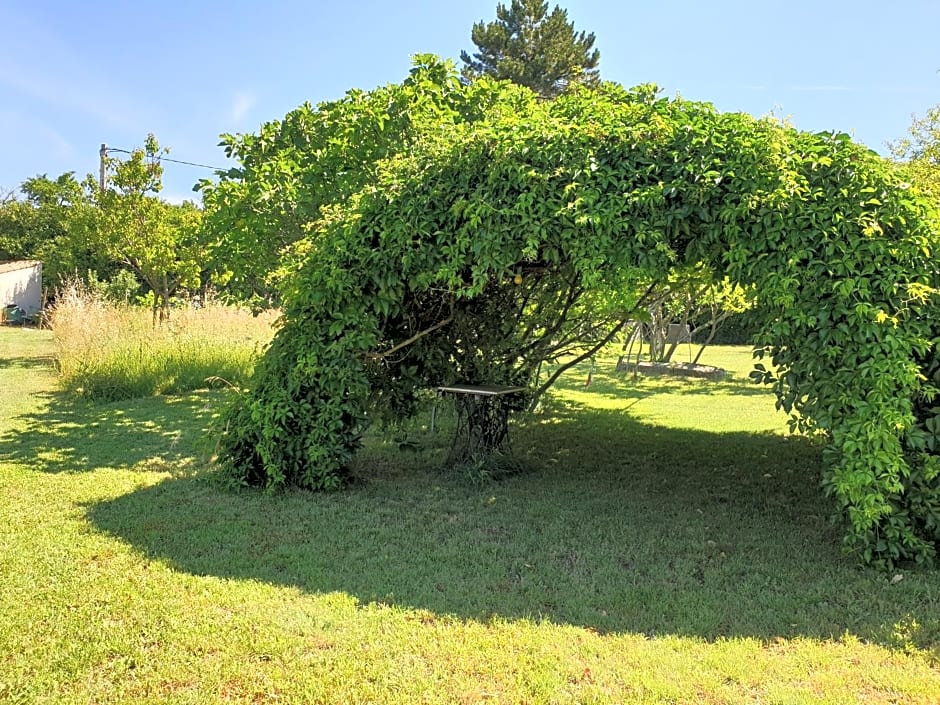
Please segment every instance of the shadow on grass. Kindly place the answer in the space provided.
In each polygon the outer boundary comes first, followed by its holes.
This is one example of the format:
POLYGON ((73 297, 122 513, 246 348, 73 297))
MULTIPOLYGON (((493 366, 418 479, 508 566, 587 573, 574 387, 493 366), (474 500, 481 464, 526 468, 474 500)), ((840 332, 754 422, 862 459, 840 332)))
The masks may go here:
POLYGON ((403 455, 373 438, 356 461, 357 484, 335 494, 230 492, 203 476, 173 478, 87 508, 87 517, 97 528, 131 544, 145 555, 192 574, 261 581, 317 593, 340 591, 366 602, 379 602, 472 619, 542 619, 605 631, 684 635, 707 639, 744 636, 765 639, 784 637, 837 638, 850 634, 895 648, 935 649, 940 641, 940 598, 937 572, 912 573, 896 584, 885 575, 861 568, 840 553, 840 531, 824 519, 830 508, 819 493, 820 449, 807 441, 768 434, 716 434, 643 425, 621 413, 566 406, 516 429, 515 447, 531 471, 495 484, 474 486, 438 470, 448 439, 429 436, 425 451, 403 455))
MULTIPOLYGON (((126 468, 151 459, 173 460, 192 455, 194 447, 203 437, 212 412, 205 393, 180 397, 158 397, 110 403, 96 403, 80 400, 63 393, 42 393, 35 395, 42 400, 43 411, 18 417, 5 424, 6 430, 0 434, 0 459, 20 463, 44 472, 79 472, 107 468, 126 468)), ((49 366, 47 361, 36 366, 49 366)))
POLYGON ((14 357, 8 358, 0 357, 0 370, 15 369, 30 369, 49 368, 51 363, 51 358, 33 357, 14 357))
MULTIPOLYGON (((626 413, 555 402, 514 430, 514 446, 531 471, 499 483, 474 486, 437 469, 450 444, 446 433, 419 435, 418 453, 402 453, 373 435, 356 461, 357 484, 336 494, 231 492, 201 475, 181 474, 123 496, 86 506, 87 517, 96 528, 129 543, 143 554, 191 574, 268 582, 314 593, 340 591, 366 602, 381 602, 473 619, 545 619, 610 632, 687 635, 707 639, 735 636, 837 638, 847 633, 898 649, 940 649, 940 571, 906 574, 902 581, 860 567, 840 552, 840 531, 824 519, 831 509, 819 492, 820 449, 805 440, 770 434, 708 433, 639 423, 626 413)), ((109 404, 92 404, 48 394, 40 411, 11 420, 0 438, 0 458, 52 473, 131 467, 158 457, 173 467, 190 462, 210 417, 212 396, 204 393, 183 398, 156 398, 109 404)))

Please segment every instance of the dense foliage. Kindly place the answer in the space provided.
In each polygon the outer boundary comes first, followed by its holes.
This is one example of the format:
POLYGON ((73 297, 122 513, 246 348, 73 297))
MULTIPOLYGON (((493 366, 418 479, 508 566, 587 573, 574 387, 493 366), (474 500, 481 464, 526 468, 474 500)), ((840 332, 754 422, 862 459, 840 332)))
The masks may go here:
POLYGON ((774 363, 756 374, 774 388, 796 427, 828 436, 831 451, 824 484, 847 523, 847 544, 869 561, 931 560, 940 539, 940 406, 938 402, 936 224, 927 205, 902 187, 892 166, 843 134, 807 134, 744 114, 721 114, 708 104, 658 98, 653 88, 581 90, 546 103, 524 88, 480 80, 462 87, 451 69, 425 56, 406 82, 290 114, 255 137, 233 138, 231 150, 245 166, 209 193, 222 223, 248 217, 270 229, 296 227, 297 266, 286 285, 284 323, 257 369, 251 389, 239 397, 225 419, 220 459, 244 483, 334 488, 365 424, 376 418, 408 416, 417 390, 452 381, 535 384, 540 362, 558 352, 553 342, 566 337, 588 351, 649 302, 645 296, 677 265, 710 264, 732 283, 756 287, 763 355, 774 363))
POLYGON ((567 11, 556 5, 549 14, 547 1, 539 0, 511 0, 509 6, 498 4, 496 9, 497 19, 490 23, 478 22, 472 27, 471 37, 478 50, 472 56, 465 51, 461 53, 464 79, 471 79, 484 75, 526 86, 545 98, 554 98, 573 84, 597 85, 600 52, 594 48, 595 37, 593 33, 576 32, 573 23, 568 21, 567 11))
POLYGON ((87 195, 73 173, 67 172, 54 179, 41 175, 26 179, 20 186, 18 194, 11 193, 0 199, 0 260, 35 259, 43 261, 43 285, 46 290, 53 291, 67 280, 87 276, 89 271, 107 279, 117 275, 117 266, 93 246, 76 225, 75 213, 87 206, 87 195))

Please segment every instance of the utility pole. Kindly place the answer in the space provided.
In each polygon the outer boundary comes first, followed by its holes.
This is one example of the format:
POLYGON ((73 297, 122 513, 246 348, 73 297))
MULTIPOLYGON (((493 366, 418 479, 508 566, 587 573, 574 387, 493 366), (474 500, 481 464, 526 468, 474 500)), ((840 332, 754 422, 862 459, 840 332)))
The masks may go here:
POLYGON ((106 143, 102 143, 99 152, 100 161, 99 166, 99 184, 101 191, 105 191, 106 179, 106 161, 108 152, 106 143))

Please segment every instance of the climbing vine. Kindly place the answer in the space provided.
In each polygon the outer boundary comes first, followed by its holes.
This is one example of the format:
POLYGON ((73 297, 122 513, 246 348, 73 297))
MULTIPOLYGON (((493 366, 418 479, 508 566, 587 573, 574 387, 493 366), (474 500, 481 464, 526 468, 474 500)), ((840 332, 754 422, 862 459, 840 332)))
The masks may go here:
MULTIPOLYGON (((516 384, 534 388, 538 364, 560 354, 584 355, 635 316, 673 267, 704 264, 733 284, 755 288, 762 329, 758 353, 773 364, 758 363, 755 377, 774 386, 779 403, 801 430, 825 435, 829 440, 824 486, 846 522, 846 545, 868 562, 932 561, 940 541, 940 418, 937 308, 936 221, 926 205, 880 157, 840 134, 800 132, 771 120, 718 112, 708 104, 660 98, 650 86, 629 90, 610 84, 543 102, 521 88, 485 81, 461 86, 450 66, 423 56, 407 81, 303 113, 328 125, 351 104, 372 106, 359 113, 352 138, 311 131, 306 142, 273 150, 269 179, 265 148, 245 137, 233 152, 246 166, 214 188, 212 203, 220 223, 247 216, 260 229, 293 226, 291 266, 283 268, 284 323, 257 369, 253 384, 229 409, 221 439, 221 461, 233 475, 250 485, 336 487, 365 425, 376 418, 408 416, 418 390, 455 381, 516 384), (342 186, 321 185, 325 168, 348 166, 342 186), (393 124, 389 138, 375 136, 393 124)), ((261 132, 287 134, 298 115, 261 132)))

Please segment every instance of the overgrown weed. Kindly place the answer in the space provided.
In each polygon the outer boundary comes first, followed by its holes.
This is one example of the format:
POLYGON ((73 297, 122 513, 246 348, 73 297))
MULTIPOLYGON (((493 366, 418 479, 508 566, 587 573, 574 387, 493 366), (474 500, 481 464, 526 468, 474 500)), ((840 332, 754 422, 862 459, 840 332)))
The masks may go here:
POLYGON ((275 314, 270 312, 255 316, 244 309, 209 302, 200 307, 189 306, 174 309, 168 322, 154 327, 150 310, 110 301, 78 282, 72 282, 60 290, 50 317, 56 348, 56 364, 63 390, 94 400, 111 401, 165 394, 179 394, 209 386, 215 382, 239 386, 246 382, 260 353, 272 336, 275 314))

